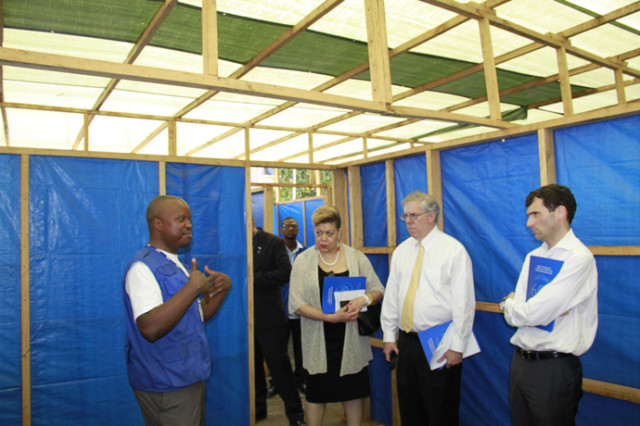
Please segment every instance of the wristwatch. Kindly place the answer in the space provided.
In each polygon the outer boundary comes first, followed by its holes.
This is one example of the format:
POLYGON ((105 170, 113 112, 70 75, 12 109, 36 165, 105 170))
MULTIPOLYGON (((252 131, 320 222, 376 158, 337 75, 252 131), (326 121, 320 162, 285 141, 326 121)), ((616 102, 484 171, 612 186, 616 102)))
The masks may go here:
POLYGON ((501 311, 504 311, 505 302, 508 297, 509 296, 505 296, 501 301, 499 304, 499 307, 501 311))

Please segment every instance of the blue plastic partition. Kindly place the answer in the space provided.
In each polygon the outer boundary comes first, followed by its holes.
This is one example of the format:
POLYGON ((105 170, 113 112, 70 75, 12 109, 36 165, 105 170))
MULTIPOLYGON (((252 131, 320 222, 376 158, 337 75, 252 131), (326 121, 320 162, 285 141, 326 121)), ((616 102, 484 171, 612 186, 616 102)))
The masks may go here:
MULTIPOLYGON (((426 173, 426 158, 423 154, 399 159, 394 162, 396 217, 399 218, 403 213, 402 201, 406 195, 416 190, 428 192, 428 185, 426 173)), ((396 236, 398 244, 410 237, 403 222, 396 220, 396 236)))
MULTIPOLYGON (((360 171, 361 183, 363 232, 364 245, 368 247, 388 247, 386 225, 387 221, 387 206, 385 168, 385 163, 379 163, 362 167, 360 171)), ((374 358, 369 367, 371 391, 370 403, 372 420, 384 424, 392 424, 393 416, 391 394, 391 378, 388 365, 380 348, 372 348, 374 358)), ((389 269, 389 255, 369 254, 367 255, 383 285, 385 285, 388 277, 389 269)), ((382 339, 382 331, 378 330, 373 337, 382 339)))
POLYGON ((0 155, 0 242, 0 277, 0 295, 0 362, 0 424, 21 424, 22 413, 21 406, 21 313, 20 236, 20 155, 0 155))
MULTIPOLYGON (((558 183, 570 186, 576 197, 578 206, 572 227, 586 245, 640 245, 640 223, 637 218, 640 204, 640 115, 605 122, 558 130, 554 133, 558 179, 558 183)), ((596 256, 599 275, 599 325, 595 343, 589 352, 582 357, 583 369, 585 377, 619 384, 636 388, 640 388, 640 358, 636 355, 640 349, 640 324, 639 320, 640 304, 640 288, 637 284, 637 273, 640 269, 640 257, 596 256)), ((580 407, 577 422, 587 424, 631 424, 638 421, 639 405, 617 400, 605 401, 606 410, 599 404, 605 398, 587 394, 586 401, 580 407)))
POLYGON ((252 207, 251 205, 252 211, 253 219, 258 227, 264 228, 264 192, 256 192, 252 194, 252 207))
POLYGON ((127 261, 147 240, 145 209, 149 200, 158 193, 158 169, 156 163, 94 159, 32 156, 30 160, 29 199, 31 331, 31 411, 33 424, 61 425, 78 424, 106 425, 121 424, 142 424, 141 415, 127 380, 124 359, 124 312, 122 304, 122 275, 127 261))
POLYGON ((206 330, 213 357, 213 372, 207 383, 207 424, 232 425, 249 424, 249 395, 248 354, 247 267, 245 222, 244 169, 240 168, 185 164, 167 164, 167 194, 180 196, 190 204, 193 223, 193 240, 187 248, 179 253, 182 263, 190 265, 190 258, 196 258, 200 271, 207 265, 212 269, 226 273, 232 279, 232 287, 219 311, 207 324, 206 330))
MULTIPOLYGON (((539 186, 538 148, 536 135, 514 138, 506 142, 494 142, 441 152, 444 230, 457 239, 466 247, 473 264, 476 301, 496 302, 514 289, 524 255, 537 244, 526 227, 526 211, 524 207, 524 200, 529 192, 539 186)), ((507 343, 515 330, 506 325, 501 315, 477 311, 473 328, 482 352, 464 361, 461 393, 460 424, 507 425, 511 423, 508 406, 508 372, 513 349, 507 343)))

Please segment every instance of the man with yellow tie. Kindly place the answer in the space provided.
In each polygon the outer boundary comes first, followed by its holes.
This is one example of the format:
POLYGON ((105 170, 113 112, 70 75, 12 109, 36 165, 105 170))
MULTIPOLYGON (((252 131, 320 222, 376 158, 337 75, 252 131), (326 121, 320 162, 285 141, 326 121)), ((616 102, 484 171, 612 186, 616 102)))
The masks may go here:
POLYGON ((411 237, 400 244, 394 251, 381 314, 384 346, 383 352, 387 361, 397 355, 397 378, 398 398, 402 425, 457 425, 463 352, 471 335, 475 310, 475 301, 471 260, 464 246, 459 241, 437 229, 440 208, 436 200, 426 193, 415 191, 404 198, 402 205, 405 213, 401 216, 411 237), (452 344, 439 361, 447 360, 445 366, 432 372, 418 336, 419 332, 452 320, 452 344))

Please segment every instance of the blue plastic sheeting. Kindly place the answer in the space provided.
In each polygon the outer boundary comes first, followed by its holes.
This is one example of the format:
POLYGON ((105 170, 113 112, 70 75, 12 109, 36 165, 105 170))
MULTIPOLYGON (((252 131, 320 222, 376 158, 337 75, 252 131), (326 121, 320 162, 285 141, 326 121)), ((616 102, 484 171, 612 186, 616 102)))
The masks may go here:
MULTIPOLYGON (((420 155, 399 159, 394 162, 396 218, 400 218, 403 213, 402 200, 410 193, 416 190, 424 192, 428 192, 428 185, 426 171, 426 156, 422 154, 420 155)), ((397 245, 409 237, 409 234, 404 223, 397 219, 396 226, 397 245)))
POLYGON ((127 381, 124 354, 124 315, 122 303, 122 275, 127 261, 147 240, 145 210, 149 199, 158 193, 158 169, 156 163, 94 159, 31 156, 30 161, 29 198, 31 346, 31 411, 33 424, 61 425, 78 424, 106 425, 121 424, 142 424, 141 415, 127 381))
MULTIPOLYGON (((445 232, 456 238, 466 247, 473 264, 476 301, 496 302, 513 290, 525 252, 536 244, 526 226, 526 211, 524 207, 524 200, 529 192, 539 184, 537 139, 534 135, 515 138, 506 142, 495 142, 444 151, 440 154, 442 181, 441 225, 445 232)), ((508 405, 508 371, 513 351, 508 342, 514 330, 506 325, 502 316, 477 311, 473 330, 483 352, 465 360, 463 367, 460 412, 460 424, 510 425, 508 405)))
POLYGON ((578 206, 572 227, 583 242, 588 245, 640 245, 640 222, 637 217, 640 210, 640 149, 640 115, 604 122, 557 130, 554 134, 558 183, 570 187, 576 198, 578 206))
POLYGON ((190 245, 178 254, 185 265, 191 265, 190 258, 195 257, 201 271, 206 264, 211 269, 226 273, 232 279, 232 287, 218 312, 205 326, 213 357, 212 375, 207 382, 206 424, 233 425, 249 424, 249 410, 248 341, 246 331, 248 326, 246 233, 245 226, 244 169, 240 168, 185 164, 167 164, 166 170, 167 194, 180 196, 190 204, 193 223, 193 239, 190 245))
POLYGON ((252 203, 252 216, 256 226, 263 228, 264 226, 264 192, 254 192, 251 197, 252 203))
POLYGON ((21 424, 21 313, 20 236, 20 156, 14 155, 0 155, 0 242, 0 277, 0 295, 0 362, 0 424, 21 424))
POLYGON ((472 258, 477 301, 492 302, 499 301, 514 288, 525 254, 538 244, 526 226, 526 217, 525 199, 530 191, 539 187, 539 168, 537 136, 531 135, 512 139, 506 143, 494 142, 445 151, 441 153, 442 191, 443 195, 442 218, 445 232, 453 236, 463 244, 472 258))
POLYGON ((362 209, 362 215, 364 234, 364 245, 367 247, 388 247, 387 234, 387 214, 386 207, 387 203, 386 192, 386 184, 385 163, 375 164, 361 167, 360 173, 361 177, 362 209))

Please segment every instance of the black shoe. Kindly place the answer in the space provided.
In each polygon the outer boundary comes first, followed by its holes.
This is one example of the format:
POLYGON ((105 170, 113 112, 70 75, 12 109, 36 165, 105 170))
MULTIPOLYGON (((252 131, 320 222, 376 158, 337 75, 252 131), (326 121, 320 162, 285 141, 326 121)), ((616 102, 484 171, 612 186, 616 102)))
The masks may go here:
POLYGON ((305 421, 302 419, 294 422, 290 422, 290 426, 305 426, 307 425, 305 421))
POLYGON ((270 398, 276 395, 277 393, 277 391, 274 385, 271 385, 267 390, 267 398, 270 398))
POLYGON ((302 394, 306 394, 306 384, 305 382, 301 382, 297 384, 298 389, 302 394))

